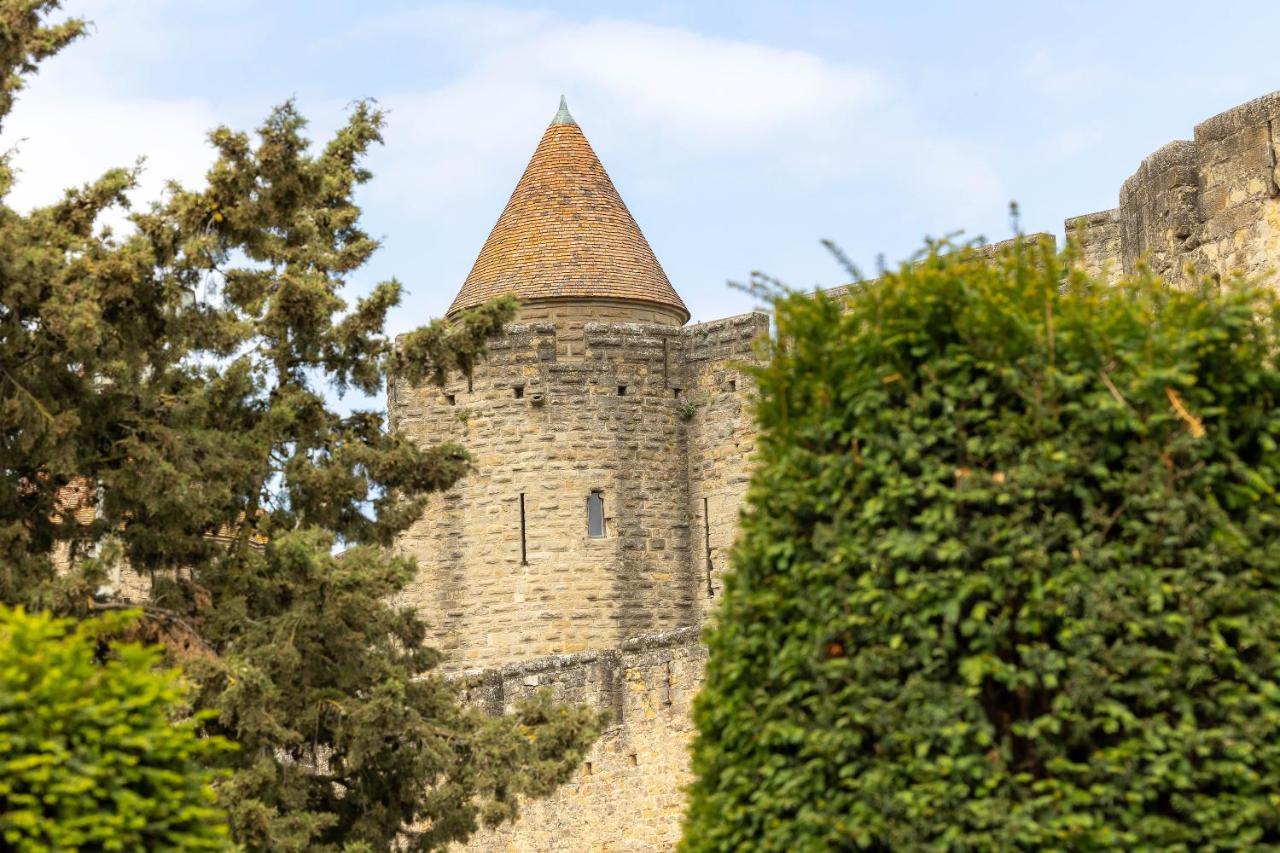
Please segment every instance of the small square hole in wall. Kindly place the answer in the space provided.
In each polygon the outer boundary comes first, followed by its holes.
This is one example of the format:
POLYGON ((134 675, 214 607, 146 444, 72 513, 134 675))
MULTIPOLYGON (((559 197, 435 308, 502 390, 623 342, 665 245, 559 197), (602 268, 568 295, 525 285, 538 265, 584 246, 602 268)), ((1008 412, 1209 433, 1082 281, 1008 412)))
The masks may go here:
POLYGON ((617 394, 620 396, 625 396, 627 392, 628 386, 624 385, 618 385, 617 388, 617 394))
POLYGON ((591 776, 593 773, 593 767, 592 762, 584 762, 584 776, 591 776))
POLYGON ((737 387, 736 380, 730 379, 727 384, 727 390, 730 392, 735 392, 737 387))
POLYGON ((452 394, 446 394, 445 397, 446 403, 451 406, 456 405, 456 395, 452 394))
POLYGON ((638 766, 638 756, 635 752, 629 755, 628 759, 631 766, 638 766))
POLYGON ((679 399, 682 397, 682 389, 678 388, 673 388, 673 394, 674 398, 679 399))
POLYGON ((517 385, 513 386, 513 390, 514 398, 518 399, 522 399, 524 396, 525 389, 523 385, 517 385))

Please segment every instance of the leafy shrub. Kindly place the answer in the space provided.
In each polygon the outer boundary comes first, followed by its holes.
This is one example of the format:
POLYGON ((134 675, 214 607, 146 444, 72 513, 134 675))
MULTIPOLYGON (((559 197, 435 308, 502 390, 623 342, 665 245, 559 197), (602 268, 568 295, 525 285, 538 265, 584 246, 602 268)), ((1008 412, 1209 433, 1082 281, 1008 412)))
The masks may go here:
POLYGON ((1021 242, 989 259, 935 245, 922 260, 840 298, 780 296, 772 361, 758 370, 760 448, 743 532, 710 645, 708 680, 696 704, 695 781, 683 850, 1242 848, 1280 844, 1280 433, 1279 302, 1268 290, 1241 283, 1175 292, 1144 273, 1113 288, 1088 279, 1048 248, 1021 242))
POLYGON ((130 618, 124 614, 79 623, 0 607, 0 848, 8 850, 53 850, 223 849, 228 846, 224 815, 213 805, 212 772, 203 765, 223 744, 196 736, 192 722, 173 721, 186 693, 176 670, 158 670, 159 651, 136 644, 110 644, 106 662, 95 660, 107 647, 101 638, 124 627, 130 618))

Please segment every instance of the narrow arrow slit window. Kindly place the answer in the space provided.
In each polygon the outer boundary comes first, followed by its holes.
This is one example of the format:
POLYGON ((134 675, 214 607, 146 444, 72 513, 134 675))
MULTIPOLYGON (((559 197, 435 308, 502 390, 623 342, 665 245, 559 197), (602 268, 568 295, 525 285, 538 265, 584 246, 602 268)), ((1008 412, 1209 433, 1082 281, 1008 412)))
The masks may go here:
POLYGON ((592 490, 587 499, 587 519, 588 537, 593 538, 602 538, 606 536, 604 512, 604 504, 602 492, 592 490))
POLYGON ((527 554, 527 532, 526 525, 525 494, 520 492, 519 497, 520 533, 521 557, 521 565, 528 565, 527 554))

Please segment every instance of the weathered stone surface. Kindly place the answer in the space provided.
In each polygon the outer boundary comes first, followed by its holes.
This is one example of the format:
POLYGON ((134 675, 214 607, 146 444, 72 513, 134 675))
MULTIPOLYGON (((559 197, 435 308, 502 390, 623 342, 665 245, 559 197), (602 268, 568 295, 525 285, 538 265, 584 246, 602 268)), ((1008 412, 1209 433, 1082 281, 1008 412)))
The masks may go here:
POLYGON ((675 848, 684 806, 683 786, 689 783, 688 750, 692 737, 691 702, 701 683, 706 654, 695 626, 629 640, 611 650, 545 658, 467 675, 469 698, 496 713, 509 709, 521 698, 545 686, 567 701, 586 702, 610 710, 612 721, 576 776, 550 799, 524 804, 519 822, 477 835, 464 849, 478 851, 656 851, 675 848))
POLYGON ((1068 236, 1080 240, 1082 268, 1093 273, 1108 269, 1111 277, 1134 272, 1142 260, 1172 284, 1184 285, 1201 276, 1224 278, 1238 272, 1250 276, 1270 275, 1280 264, 1280 94, 1274 92, 1217 115, 1196 126, 1193 139, 1170 143, 1147 158, 1123 185, 1118 209, 1067 221, 1068 236))
POLYGON ((611 710, 612 722, 577 780, 546 801, 527 804, 520 822, 475 839, 468 850, 664 850, 678 838, 692 727, 689 704, 701 681, 704 652, 698 632, 718 598, 748 481, 754 436, 751 400, 755 385, 744 367, 759 358, 754 345, 769 331, 768 315, 756 313, 681 328, 655 316, 636 323, 636 306, 596 304, 524 307, 469 382, 460 377, 442 389, 392 382, 389 404, 393 425, 423 443, 458 441, 473 453, 477 471, 436 499, 399 545, 419 560, 419 574, 401 599, 420 611, 432 627, 431 641, 449 654, 446 667, 467 680, 470 699, 499 714, 521 696, 545 686, 567 701, 586 702, 611 710), (585 501, 593 490, 604 497, 606 537, 588 536, 585 501), (521 549, 521 495, 524 509, 524 542, 521 549))
POLYGON ((433 641, 449 654, 451 667, 490 666, 551 654, 613 648, 626 637, 698 624, 712 600, 734 535, 753 443, 749 400, 753 385, 740 366, 754 358, 752 342, 769 330, 765 314, 753 314, 685 328, 651 323, 596 322, 558 316, 556 324, 524 323, 511 326, 469 382, 459 378, 445 388, 392 386, 390 408, 394 425, 425 444, 454 440, 470 449, 477 470, 436 501, 400 542, 420 562, 419 576, 402 597, 433 625, 433 641), (604 498, 606 537, 588 536, 585 501, 593 491, 604 498), (521 545, 521 495, 524 509, 524 549, 521 545))
POLYGON ((1087 214, 1066 222, 1066 235, 1069 242, 1076 241, 1081 251, 1080 265, 1087 274, 1107 280, 1116 280, 1122 272, 1122 234, 1119 208, 1087 214))

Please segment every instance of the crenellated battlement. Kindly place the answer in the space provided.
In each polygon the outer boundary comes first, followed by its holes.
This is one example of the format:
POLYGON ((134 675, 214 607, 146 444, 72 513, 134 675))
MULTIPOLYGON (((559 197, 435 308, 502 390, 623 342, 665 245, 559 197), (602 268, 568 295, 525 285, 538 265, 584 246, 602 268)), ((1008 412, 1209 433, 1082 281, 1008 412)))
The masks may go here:
POLYGON ((452 441, 469 448, 476 470, 432 503, 425 516, 406 533, 400 545, 418 558, 421 570, 402 598, 425 615, 452 668, 495 665, 550 654, 614 648, 625 637, 698 625, 711 602, 734 533, 753 441, 748 401, 751 385, 737 361, 753 358, 752 341, 769 329, 766 315, 755 314, 684 328, 660 323, 589 321, 568 326, 573 348, 564 347, 565 323, 534 322, 509 324, 470 379, 453 376, 443 388, 394 383, 390 392, 394 424, 423 444, 452 441))

